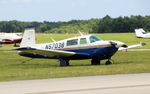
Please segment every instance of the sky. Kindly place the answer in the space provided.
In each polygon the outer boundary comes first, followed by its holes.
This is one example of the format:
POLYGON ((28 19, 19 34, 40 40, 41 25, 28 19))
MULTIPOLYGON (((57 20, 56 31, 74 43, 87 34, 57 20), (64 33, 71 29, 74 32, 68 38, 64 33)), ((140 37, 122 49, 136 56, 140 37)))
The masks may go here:
POLYGON ((150 16, 150 0, 0 0, 0 21, 18 20, 21 21, 40 21, 38 22, 47 21, 52 21, 50 22, 77 20, 85 20, 93 18, 102 18, 107 15, 112 16, 110 17, 115 18, 121 16, 129 16, 133 15, 150 16))

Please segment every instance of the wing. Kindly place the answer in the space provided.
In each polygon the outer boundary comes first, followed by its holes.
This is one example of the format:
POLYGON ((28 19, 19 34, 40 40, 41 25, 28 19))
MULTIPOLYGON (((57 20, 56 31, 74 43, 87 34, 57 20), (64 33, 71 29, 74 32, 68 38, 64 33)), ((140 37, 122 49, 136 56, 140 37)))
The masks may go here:
POLYGON ((146 43, 143 43, 139 44, 133 45, 126 47, 121 47, 117 50, 119 51, 122 50, 126 50, 130 48, 133 48, 146 45, 146 43))
POLYGON ((75 55, 86 56, 88 56, 88 54, 82 53, 77 53, 68 51, 56 50, 52 50, 40 49, 28 47, 24 47, 22 48, 14 49, 17 50, 28 53, 32 54, 36 54, 50 57, 67 57, 75 55))

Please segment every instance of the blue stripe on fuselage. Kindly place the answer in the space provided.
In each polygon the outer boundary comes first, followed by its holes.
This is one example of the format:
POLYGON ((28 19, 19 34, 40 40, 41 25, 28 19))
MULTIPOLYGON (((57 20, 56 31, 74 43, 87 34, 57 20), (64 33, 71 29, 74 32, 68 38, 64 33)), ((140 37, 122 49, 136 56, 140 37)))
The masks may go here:
POLYGON ((109 47, 94 48, 81 49, 75 50, 66 50, 69 51, 77 53, 77 55, 76 56, 72 56, 68 59, 89 59, 93 57, 98 57, 96 56, 100 57, 101 60, 110 58, 111 56, 115 54, 118 49, 119 48, 117 48, 113 46, 109 47), (86 53, 90 55, 86 57, 88 58, 84 57, 86 56, 82 57, 78 56, 78 53, 80 54, 81 53, 86 53))

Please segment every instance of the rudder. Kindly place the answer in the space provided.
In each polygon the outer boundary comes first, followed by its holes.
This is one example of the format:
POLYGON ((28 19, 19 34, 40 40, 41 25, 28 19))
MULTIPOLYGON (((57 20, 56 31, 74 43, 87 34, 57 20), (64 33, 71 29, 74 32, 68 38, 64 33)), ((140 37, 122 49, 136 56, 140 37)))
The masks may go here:
POLYGON ((139 29, 135 29, 136 36, 138 37, 142 37, 144 36, 142 35, 147 33, 141 28, 139 29))
POLYGON ((35 44, 35 28, 32 26, 27 26, 25 29, 22 40, 20 46, 21 47, 26 47, 31 46, 35 44))

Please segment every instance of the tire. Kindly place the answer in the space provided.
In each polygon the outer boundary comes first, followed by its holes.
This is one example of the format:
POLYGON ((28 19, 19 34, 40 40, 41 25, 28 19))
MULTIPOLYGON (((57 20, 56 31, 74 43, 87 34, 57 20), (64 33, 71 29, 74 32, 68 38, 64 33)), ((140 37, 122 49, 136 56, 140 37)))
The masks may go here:
POLYGON ((60 66, 69 66, 70 64, 69 65, 69 60, 65 60, 61 59, 60 62, 60 66))
POLYGON ((105 65, 111 65, 113 63, 110 61, 106 61, 105 65))
POLYGON ((100 65, 100 61, 99 58, 93 58, 91 61, 91 65, 100 65))

